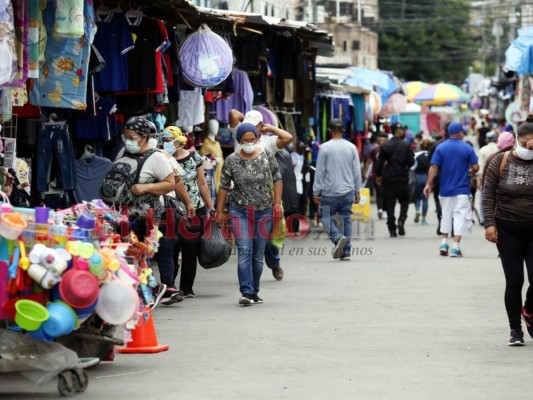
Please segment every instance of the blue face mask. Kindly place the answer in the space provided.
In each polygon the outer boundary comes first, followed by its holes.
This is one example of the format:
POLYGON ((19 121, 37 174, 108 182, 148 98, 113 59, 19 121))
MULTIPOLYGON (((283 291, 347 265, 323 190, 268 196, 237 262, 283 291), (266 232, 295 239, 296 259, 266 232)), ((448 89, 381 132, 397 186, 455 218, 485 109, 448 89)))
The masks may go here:
POLYGON ((165 142, 163 145, 164 150, 168 152, 171 155, 173 155, 176 151, 177 150, 175 146, 174 147, 174 142, 165 142))

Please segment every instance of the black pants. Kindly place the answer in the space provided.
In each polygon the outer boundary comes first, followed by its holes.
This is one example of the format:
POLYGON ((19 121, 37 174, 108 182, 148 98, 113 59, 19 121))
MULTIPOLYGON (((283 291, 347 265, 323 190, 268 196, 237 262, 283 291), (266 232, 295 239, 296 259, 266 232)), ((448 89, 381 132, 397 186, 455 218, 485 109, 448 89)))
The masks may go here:
POLYGON ((388 177, 383 179, 383 190, 384 204, 387 215, 387 224, 390 231, 396 231, 395 207, 397 201, 400 205, 400 213, 398 219, 398 223, 404 223, 407 218, 407 213, 409 206, 409 185, 407 177, 399 176, 394 177, 388 177))
POLYGON ((533 223, 524 221, 510 221, 497 219, 496 224, 498 231, 498 241, 497 246, 501 259, 506 281, 505 296, 505 304, 511 330, 512 329, 521 329, 522 288, 524 283, 524 260, 528 275, 529 287, 526 294, 525 306, 528 313, 533 313, 533 293, 532 289, 533 277, 533 223))
POLYGON ((194 223, 186 227, 186 232, 183 232, 184 227, 180 225, 178 236, 174 259, 175 259, 174 280, 177 277, 180 265, 179 265, 178 261, 180 250, 182 255, 181 266, 182 268, 179 286, 180 291, 192 291, 193 286, 197 270, 197 260, 200 249, 200 239, 204 232, 204 217, 207 213, 205 207, 196 210, 197 219, 194 223), (194 238, 189 237, 194 235, 194 238))

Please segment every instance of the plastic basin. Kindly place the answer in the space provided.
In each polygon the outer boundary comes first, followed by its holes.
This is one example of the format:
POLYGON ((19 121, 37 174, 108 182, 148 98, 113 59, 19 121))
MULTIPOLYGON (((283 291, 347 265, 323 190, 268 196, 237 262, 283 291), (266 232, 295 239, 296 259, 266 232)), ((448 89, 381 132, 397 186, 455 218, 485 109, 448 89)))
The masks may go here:
POLYGON ((44 322, 48 320, 49 316, 49 312, 45 307, 35 301, 23 299, 19 300, 15 303, 16 314, 15 315, 15 321, 17 325, 24 329, 28 331, 33 331, 38 329, 44 322))

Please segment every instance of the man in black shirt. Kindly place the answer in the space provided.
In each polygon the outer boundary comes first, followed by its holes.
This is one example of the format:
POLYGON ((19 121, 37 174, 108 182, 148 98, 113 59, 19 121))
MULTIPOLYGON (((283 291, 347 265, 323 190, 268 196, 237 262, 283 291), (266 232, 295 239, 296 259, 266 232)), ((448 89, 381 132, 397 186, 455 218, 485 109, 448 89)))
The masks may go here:
POLYGON ((479 149, 486 145, 486 137, 487 133, 491 130, 486 126, 485 120, 481 122, 481 126, 477 131, 477 138, 479 149))
POLYGON ((409 205, 409 184, 408 173, 411 166, 414 165, 414 154, 408 142, 404 140, 406 128, 399 123, 394 123, 391 128, 394 137, 385 143, 381 147, 378 159, 376 183, 383 185, 383 192, 385 209, 387 213, 387 221, 390 237, 397 237, 396 227, 398 230, 398 234, 401 236, 405 235, 405 229, 404 224, 407 218, 407 213, 409 205), (400 204, 400 212, 397 226, 394 211, 397 200, 400 204))

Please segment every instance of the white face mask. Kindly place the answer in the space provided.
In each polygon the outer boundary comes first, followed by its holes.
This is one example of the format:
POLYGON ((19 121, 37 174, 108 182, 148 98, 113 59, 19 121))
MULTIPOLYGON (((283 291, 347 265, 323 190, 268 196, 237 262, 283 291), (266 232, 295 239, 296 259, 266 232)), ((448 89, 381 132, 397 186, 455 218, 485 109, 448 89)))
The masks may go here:
POLYGON ((137 154, 140 152, 141 146, 138 145, 137 141, 131 140, 126 140, 125 143, 125 151, 131 154, 137 154))
POLYGON ((251 154, 255 151, 256 147, 256 144, 254 143, 246 143, 241 146, 243 151, 247 154, 251 154))
POLYGON ((515 150, 518 157, 523 160, 530 161, 528 160, 533 160, 533 150, 528 149, 524 147, 517 141, 515 150))
POLYGON ((158 142, 157 138, 150 138, 147 143, 149 148, 152 149, 156 148, 158 144, 158 142))

